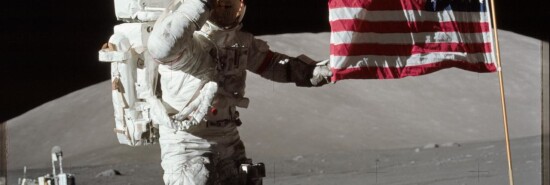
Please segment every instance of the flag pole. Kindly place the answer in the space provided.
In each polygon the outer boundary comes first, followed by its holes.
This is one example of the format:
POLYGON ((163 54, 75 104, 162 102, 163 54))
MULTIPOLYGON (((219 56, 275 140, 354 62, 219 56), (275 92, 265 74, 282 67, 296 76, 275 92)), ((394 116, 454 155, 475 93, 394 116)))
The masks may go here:
POLYGON ((495 10, 495 5, 494 0, 490 0, 491 3, 490 6, 492 18, 492 22, 495 46, 497 65, 497 70, 499 79, 501 99, 504 130, 505 134, 508 168, 509 184, 514 185, 513 175, 512 160, 511 149, 510 144, 509 129, 507 119, 506 103, 505 98, 504 86, 502 70, 500 56, 500 49, 498 37, 496 17, 495 10))

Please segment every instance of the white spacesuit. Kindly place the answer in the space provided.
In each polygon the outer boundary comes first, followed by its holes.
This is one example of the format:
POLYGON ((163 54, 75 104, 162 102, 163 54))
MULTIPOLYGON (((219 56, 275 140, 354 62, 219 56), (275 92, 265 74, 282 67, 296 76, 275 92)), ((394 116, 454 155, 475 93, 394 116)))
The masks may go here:
POLYGON ((266 42, 254 38, 251 34, 240 31, 240 22, 246 8, 242 0, 186 0, 170 10, 157 21, 148 41, 148 48, 152 57, 159 63, 160 84, 162 95, 163 110, 153 110, 153 120, 160 123, 160 142, 165 184, 173 185, 234 184, 244 184, 247 179, 240 174, 239 166, 247 161, 243 144, 236 128, 242 124, 236 107, 246 108, 249 102, 244 93, 247 70, 258 74, 265 78, 279 82, 293 82, 300 86, 318 86, 324 84, 331 73, 325 65, 317 65, 270 51, 266 42), (168 117, 161 115, 165 110, 168 117))

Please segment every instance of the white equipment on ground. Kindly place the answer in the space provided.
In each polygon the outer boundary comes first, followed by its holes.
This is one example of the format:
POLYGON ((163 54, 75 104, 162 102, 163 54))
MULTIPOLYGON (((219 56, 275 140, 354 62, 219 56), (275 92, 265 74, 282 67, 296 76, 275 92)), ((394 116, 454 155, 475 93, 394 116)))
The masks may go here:
POLYGON ((63 172, 62 161, 63 156, 61 148, 58 146, 54 146, 52 149, 51 153, 52 159, 52 174, 54 175, 48 175, 50 174, 38 178, 38 184, 41 185, 75 185, 75 180, 74 175, 65 173, 63 172), (56 171, 55 162, 58 162, 59 166, 59 174, 56 174, 56 171))
POLYGON ((24 170, 24 177, 18 179, 18 185, 75 185, 75 178, 73 174, 65 173, 63 171, 62 164, 62 160, 63 156, 61 148, 58 146, 54 146, 51 151, 52 163, 52 174, 47 174, 36 179, 26 178, 26 172, 27 170, 25 165, 24 170), (56 174, 55 162, 58 162, 59 166, 59 174, 56 174))
POLYGON ((158 125, 152 121, 150 110, 151 106, 145 99, 152 96, 158 96, 156 92, 158 76, 157 65, 147 51, 147 42, 149 35, 153 28, 154 23, 162 14, 164 10, 171 2, 170 0, 114 0, 116 17, 126 23, 119 24, 114 27, 114 33, 99 52, 99 61, 111 63, 112 96, 113 100, 115 123, 115 133, 120 144, 125 144, 131 146, 139 146, 153 144, 158 141, 158 125))
POLYGON ((35 179, 27 178, 26 176, 27 170, 26 165, 23 170, 24 171, 23 176, 23 178, 19 178, 18 181, 18 185, 35 185, 37 184, 37 180, 35 179))
POLYGON ((74 175, 65 173, 63 171, 62 162, 63 154, 61 148, 58 146, 54 146, 51 153, 52 157, 52 169, 55 185, 73 185, 75 184, 75 180, 74 175), (59 165, 59 174, 56 175, 56 172, 55 163, 57 161, 59 165))

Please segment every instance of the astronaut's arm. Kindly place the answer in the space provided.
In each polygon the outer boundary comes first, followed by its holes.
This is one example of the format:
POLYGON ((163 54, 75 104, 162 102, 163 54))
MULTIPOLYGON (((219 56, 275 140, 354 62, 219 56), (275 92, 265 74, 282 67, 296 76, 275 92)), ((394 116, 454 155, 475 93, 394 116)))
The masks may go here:
POLYGON ((251 55, 251 59, 248 63, 248 70, 260 75, 264 78, 269 79, 273 81, 285 83, 293 82, 298 86, 306 87, 319 86, 323 85, 329 82, 328 79, 332 74, 326 65, 326 62, 321 65, 310 59, 304 55, 297 57, 290 57, 284 54, 271 51, 266 42, 258 39, 256 39, 253 43, 251 55))
POLYGON ((165 63, 171 62, 179 58, 192 44, 193 33, 201 27, 206 21, 210 13, 211 1, 213 0, 184 0, 179 6, 174 9, 170 6, 166 13, 158 20, 153 29, 148 40, 148 49, 151 54, 158 62, 165 63))

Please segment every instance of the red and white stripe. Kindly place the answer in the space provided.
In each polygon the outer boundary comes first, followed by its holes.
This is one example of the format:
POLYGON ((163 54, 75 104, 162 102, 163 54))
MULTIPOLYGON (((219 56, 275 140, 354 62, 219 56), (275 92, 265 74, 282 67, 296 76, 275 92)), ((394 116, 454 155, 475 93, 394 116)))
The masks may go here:
POLYGON ((494 62, 492 29, 488 12, 464 12, 449 10, 434 12, 423 10, 423 0, 384 0, 380 1, 368 0, 329 0, 329 8, 331 28, 331 47, 330 66, 333 73, 332 82, 343 79, 356 78, 364 79, 369 78, 388 79, 427 74, 445 68, 454 67, 477 72, 492 72, 496 70, 494 62))
POLYGON ((347 7, 343 7, 341 8, 333 8, 329 9, 329 21, 347 20, 352 19, 375 21, 398 21, 419 22, 423 21, 444 22, 488 22, 489 16, 487 12, 480 12, 476 13, 468 12, 455 12, 451 10, 445 10, 441 12, 433 12, 418 10, 399 10, 395 11, 381 10, 367 10, 363 8, 347 7), (405 21, 404 18, 408 18, 405 21))

